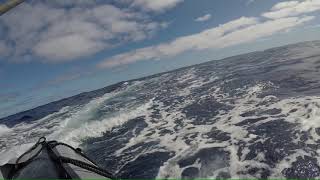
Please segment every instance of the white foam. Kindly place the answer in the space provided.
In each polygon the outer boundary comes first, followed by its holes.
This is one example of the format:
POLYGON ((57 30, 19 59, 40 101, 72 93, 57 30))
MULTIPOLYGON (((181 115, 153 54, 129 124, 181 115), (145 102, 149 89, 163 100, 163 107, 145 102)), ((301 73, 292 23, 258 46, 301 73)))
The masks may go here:
MULTIPOLYGON (((161 145, 176 153, 176 156, 171 159, 161 167, 157 178, 176 177, 182 173, 183 169, 179 169, 177 163, 181 158, 190 156, 205 148, 213 148, 211 147, 221 148, 230 153, 230 167, 223 168, 210 173, 207 178, 210 177, 216 178, 219 172, 229 172, 232 178, 254 178, 249 175, 239 175, 237 172, 244 170, 247 165, 253 165, 257 167, 262 167, 268 169, 268 165, 263 163, 259 163, 259 159, 263 158, 263 154, 260 154, 256 159, 249 161, 244 161, 244 156, 249 152, 248 148, 244 148, 242 157, 240 160, 237 154, 239 148, 237 144, 240 140, 244 142, 248 145, 250 141, 256 138, 256 135, 251 134, 243 127, 234 125, 246 119, 240 115, 245 112, 256 107, 256 105, 262 101, 268 102, 270 99, 274 99, 274 97, 268 97, 262 100, 256 97, 267 88, 274 87, 272 83, 268 82, 269 83, 260 83, 252 87, 241 89, 238 91, 245 91, 244 96, 236 99, 235 103, 230 105, 236 105, 233 109, 227 112, 223 111, 219 111, 220 113, 216 116, 221 118, 219 121, 212 125, 194 125, 190 124, 193 120, 189 120, 183 116, 184 122, 189 122, 184 128, 172 135, 162 136, 159 140, 161 145), (222 132, 230 133, 231 140, 222 142, 214 141, 207 139, 201 138, 203 134, 210 132, 212 128, 216 128, 222 132), (190 133, 199 132, 199 135, 193 138, 193 143, 191 145, 187 145, 182 138, 189 134, 190 133), (176 138, 174 142, 170 140, 176 138)), ((218 87, 211 87, 216 90, 212 92, 214 94, 208 94, 207 98, 211 96, 217 101, 221 101, 228 104, 225 100, 229 98, 229 94, 221 94, 218 87)), ((162 115, 167 123, 167 130, 174 126, 169 122, 173 122, 175 118, 181 116, 182 112, 170 112, 169 116, 162 115)), ((181 104, 182 108, 188 105, 188 100, 185 104, 181 104)), ((153 135, 154 139, 158 135, 153 135)), ((148 127, 152 127, 151 123, 148 127)), ((189 103, 193 102, 191 99, 189 103)))
POLYGON ((14 146, 8 150, 4 151, 3 150, 0 154, 0 165, 3 165, 7 163, 14 158, 16 158, 18 157, 26 151, 27 149, 31 148, 31 146, 35 143, 31 143, 27 144, 23 144, 14 146))
POLYGON ((12 130, 5 125, 1 124, 0 124, 0 136, 1 136, 10 132, 12 130))
MULTIPOLYGON (((74 126, 64 126, 61 130, 54 133, 48 136, 49 139, 57 139, 60 141, 68 143, 74 147, 78 147, 82 141, 88 138, 97 137, 101 136, 106 132, 110 130, 114 127, 119 126, 131 119, 147 114, 149 110, 147 109, 151 107, 152 101, 144 104, 140 106, 133 109, 127 109, 120 112, 116 116, 112 117, 106 117, 105 119, 98 121, 89 121, 82 123, 74 129, 74 126)), ((76 122, 78 120, 74 119, 72 121, 76 122)))
POLYGON ((40 120, 33 122, 29 124, 23 123, 18 124, 13 127, 8 131, 0 136, 0 142, 4 145, 0 149, 0 164, 5 164, 11 159, 16 158, 26 151, 37 141, 39 137, 44 136, 53 132, 55 127, 59 125, 59 119, 56 119, 55 116, 60 117, 66 112, 68 108, 67 107, 62 109, 58 112, 52 114, 40 120))

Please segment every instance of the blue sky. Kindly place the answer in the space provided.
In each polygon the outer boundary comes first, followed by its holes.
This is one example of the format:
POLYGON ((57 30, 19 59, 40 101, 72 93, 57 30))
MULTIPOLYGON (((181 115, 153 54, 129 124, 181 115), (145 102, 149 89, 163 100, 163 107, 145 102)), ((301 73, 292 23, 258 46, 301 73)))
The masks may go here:
POLYGON ((0 118, 8 115, 82 92, 97 89, 119 81, 127 80, 211 60, 215 60, 234 55, 302 41, 317 40, 320 36, 320 0, 289 1, 271 0, 127 0, 42 0, 27 1, 0 18, 0 118))

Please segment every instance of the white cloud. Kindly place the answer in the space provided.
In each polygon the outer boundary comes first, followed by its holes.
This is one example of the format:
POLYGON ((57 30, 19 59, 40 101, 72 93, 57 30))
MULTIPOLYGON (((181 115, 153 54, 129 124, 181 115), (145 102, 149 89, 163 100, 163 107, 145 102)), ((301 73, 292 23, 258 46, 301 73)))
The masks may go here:
POLYGON ((206 14, 203 16, 199 17, 195 19, 195 21, 200 22, 209 21, 207 20, 211 19, 212 15, 210 14, 206 14))
POLYGON ((81 0, 76 3, 62 3, 65 1, 51 0, 44 4, 41 0, 22 4, 12 11, 0 18, 0 26, 4 26, 6 30, 3 37, 7 37, 3 41, 1 56, 5 53, 11 53, 10 56, 14 61, 30 61, 32 56, 39 57, 45 62, 60 62, 69 61, 94 54, 102 50, 107 50, 118 45, 124 44, 128 42, 140 41, 150 37, 160 29, 166 27, 166 23, 162 22, 155 22, 151 20, 150 16, 143 12, 138 11, 134 9, 130 9, 129 5, 121 8, 114 5, 102 3, 88 3, 88 1, 81 0), (8 45, 12 46, 13 52, 8 52, 8 45))
POLYGON ((204 31, 199 33, 178 38, 171 42, 143 48, 117 55, 107 59, 98 65, 101 68, 108 68, 126 64, 135 63, 133 62, 154 59, 159 59, 167 57, 171 57, 187 51, 211 49, 218 49, 240 44, 251 42, 259 38, 267 37, 279 32, 281 32, 300 25, 313 19, 313 16, 301 17, 303 18, 295 17, 283 18, 261 22, 256 18, 243 17, 213 28, 204 31))
POLYGON ((256 18, 249 18, 243 17, 238 19, 219 26, 215 28, 209 29, 197 34, 181 37, 173 41, 168 43, 164 43, 156 46, 152 46, 140 49, 130 52, 118 55, 115 56, 107 60, 99 65, 101 67, 110 67, 135 62, 140 60, 144 60, 164 57, 167 56, 173 56, 181 53, 188 50, 199 49, 203 49, 211 44, 207 39, 216 39, 223 36, 225 34, 233 31, 239 28, 248 26, 249 25, 256 24, 257 22, 256 18))
POLYGON ((259 38, 262 38, 270 36, 276 33, 285 31, 297 26, 301 25, 306 22, 308 22, 314 19, 316 17, 310 16, 300 18, 298 17, 292 17, 284 18, 273 20, 271 20, 253 25, 246 28, 240 29, 229 34, 221 38, 216 42, 218 46, 215 47, 221 48, 239 44, 251 42, 259 38))
POLYGON ((272 10, 279 10, 285 8, 292 8, 296 6, 301 2, 297 1, 283 1, 285 2, 281 2, 277 4, 272 7, 272 10))
POLYGON ((133 0, 132 4, 133 6, 143 8, 145 10, 149 11, 162 12, 166 10, 174 7, 179 3, 183 2, 185 0, 133 0))
POLYGON ((80 34, 69 34, 71 35, 62 36, 55 38, 50 38, 49 40, 45 41, 41 41, 37 44, 34 46, 33 50, 37 56, 48 58, 47 61, 58 62, 63 61, 70 60, 91 54, 95 53, 108 46, 101 41, 96 41, 87 37, 80 34))
POLYGON ((320 0, 306 0, 302 1, 287 1, 281 2, 273 6, 272 10, 261 15, 267 18, 274 19, 288 17, 296 16, 309 13, 315 12, 320 10, 320 0))
MULTIPOLYGON (((270 18, 270 20, 263 20, 259 18, 241 18, 196 34, 177 38, 173 41, 139 49, 129 52, 117 55, 107 59, 102 62, 98 66, 102 68, 106 68, 133 63, 137 61, 157 59, 174 56, 187 51, 210 49, 218 49, 235 45, 251 42, 260 38, 264 38, 280 32, 285 32, 289 31, 293 28, 303 24, 312 20, 316 17, 312 16, 306 16, 305 14, 319 10, 320 10, 320 0, 306 0, 304 1, 288 1, 279 3, 273 6, 269 12, 261 14, 264 17, 270 18)), ((197 19, 199 21, 203 21, 211 17, 206 15, 197 19)))

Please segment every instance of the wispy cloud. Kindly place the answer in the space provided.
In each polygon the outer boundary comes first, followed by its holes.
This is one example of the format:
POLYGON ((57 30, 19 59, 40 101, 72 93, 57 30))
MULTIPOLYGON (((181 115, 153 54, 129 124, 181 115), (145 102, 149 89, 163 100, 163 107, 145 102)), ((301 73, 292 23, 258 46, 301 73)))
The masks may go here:
POLYGON ((158 30, 167 27, 167 22, 161 22, 153 21, 151 17, 146 11, 151 11, 162 12, 175 6, 183 0, 159 0, 151 1, 144 5, 141 0, 128 0, 116 1, 112 3, 104 1, 98 0, 87 1, 83 0, 75 1, 68 1, 48 0, 46 1, 33 1, 23 4, 0 18, 0 29, 4 29, 2 39, 0 37, 0 56, 6 56, 10 54, 10 60, 20 61, 29 61, 35 59, 33 57, 40 57, 41 61, 54 63, 77 60, 82 57, 91 55, 103 50, 107 50, 116 46, 130 42, 140 41, 152 37, 158 30))
POLYGON ((216 41, 208 41, 208 39, 216 39, 220 38, 224 36, 224 34, 232 32, 242 27, 246 27, 257 23, 257 18, 249 18, 243 17, 238 19, 219 26, 211 29, 206 30, 200 33, 182 37, 180 37, 173 41, 168 43, 165 43, 140 49, 126 53, 117 55, 106 60, 98 66, 102 67, 110 67, 117 66, 123 64, 127 64, 142 60, 162 58, 168 56, 173 56, 189 50, 205 49, 213 45, 216 41))
POLYGON ((164 43, 139 49, 129 52, 117 55, 107 59, 97 66, 101 68, 108 68, 131 63, 138 61, 166 58, 167 57, 171 57, 187 51, 193 51, 209 49, 219 49, 231 46, 254 41, 260 38, 264 38, 280 32, 286 31, 310 21, 315 18, 312 16, 305 16, 301 17, 291 17, 275 19, 264 21, 258 17, 244 17, 228 22, 217 27, 211 28, 196 34, 180 37, 168 43, 164 43))
POLYGON ((195 21, 200 22, 202 22, 210 20, 212 16, 211 14, 206 14, 202 16, 195 19, 195 21))
POLYGON ((262 16, 263 16, 267 18, 274 19, 288 17, 297 16, 302 14, 311 13, 320 10, 320 0, 305 0, 303 1, 287 1, 281 2, 277 4, 272 7, 271 11, 262 14, 262 16))
POLYGON ((145 10, 149 11, 162 12, 166 10, 174 7, 178 4, 184 1, 185 0, 132 0, 132 5, 136 7, 140 7, 145 10))

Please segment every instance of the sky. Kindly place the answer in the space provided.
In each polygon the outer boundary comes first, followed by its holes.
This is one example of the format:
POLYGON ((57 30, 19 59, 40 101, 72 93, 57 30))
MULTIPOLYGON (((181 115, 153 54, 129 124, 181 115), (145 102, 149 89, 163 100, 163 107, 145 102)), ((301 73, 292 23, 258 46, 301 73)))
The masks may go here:
MULTIPOLYGON (((94 90, 121 81, 132 79, 191 65, 235 55, 303 41, 320 40, 320 0, 296 0, 292 1, 276 0, 67 0, 28 0, 0 18, 0 118, 83 92, 94 90)), ((1 4, 6 0, 0 0, 1 4)))

